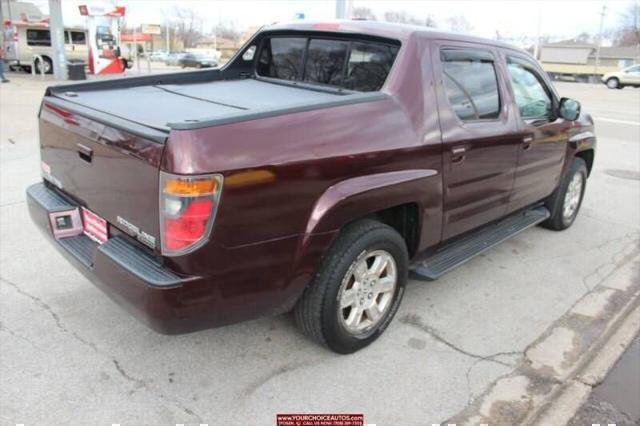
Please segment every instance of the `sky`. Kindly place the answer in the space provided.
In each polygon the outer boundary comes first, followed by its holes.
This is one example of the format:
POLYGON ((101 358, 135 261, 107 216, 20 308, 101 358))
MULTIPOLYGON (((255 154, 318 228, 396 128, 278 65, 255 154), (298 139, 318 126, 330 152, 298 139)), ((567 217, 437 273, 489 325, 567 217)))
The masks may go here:
MULTIPOLYGON (((598 32, 602 8, 606 5, 604 28, 616 28, 623 13, 634 0, 492 0, 488 1, 454 0, 352 0, 354 7, 367 7, 381 20, 386 11, 404 11, 423 20, 428 14, 434 18, 439 27, 447 29, 447 18, 462 15, 473 27, 471 33, 478 36, 494 38, 497 30, 504 38, 537 37, 539 27, 540 36, 549 35, 557 39, 574 37, 583 32, 594 34, 598 32)), ((292 20, 297 13, 304 13, 307 19, 327 20, 335 17, 335 0, 158 0, 110 0, 106 1, 78 0, 63 0, 63 14, 66 25, 82 25, 84 21, 78 12, 78 5, 90 2, 116 4, 127 8, 127 22, 131 24, 163 24, 176 6, 194 9, 203 21, 203 29, 208 30, 218 22, 231 22, 240 30, 280 21, 292 20)), ((38 4, 46 14, 48 1, 36 0, 38 4)))

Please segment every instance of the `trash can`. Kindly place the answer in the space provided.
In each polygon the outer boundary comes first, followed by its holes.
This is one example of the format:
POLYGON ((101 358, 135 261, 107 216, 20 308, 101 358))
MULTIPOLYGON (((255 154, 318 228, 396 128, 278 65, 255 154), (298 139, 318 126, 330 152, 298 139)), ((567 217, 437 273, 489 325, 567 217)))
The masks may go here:
POLYGON ((69 60, 67 62, 68 80, 86 80, 85 65, 84 61, 80 60, 69 60))

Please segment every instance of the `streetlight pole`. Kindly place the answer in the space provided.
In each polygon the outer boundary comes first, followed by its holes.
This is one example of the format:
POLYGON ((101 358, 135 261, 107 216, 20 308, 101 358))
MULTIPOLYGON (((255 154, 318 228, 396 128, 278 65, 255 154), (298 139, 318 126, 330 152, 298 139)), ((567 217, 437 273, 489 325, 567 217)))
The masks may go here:
POLYGON ((606 5, 603 5, 602 10, 600 14, 600 23, 598 37, 597 41, 596 54, 594 72, 594 77, 598 77, 598 71, 600 60, 600 53, 602 41, 602 36, 604 19, 606 14, 606 5))
MULTIPOLYGON (((57 80, 67 80, 67 72, 64 47, 64 28, 61 4, 62 0, 49 0, 49 11, 50 19, 49 23, 50 29, 51 42, 54 54, 52 59, 54 75, 57 80)), ((39 65, 43 67, 44 63, 39 65)))

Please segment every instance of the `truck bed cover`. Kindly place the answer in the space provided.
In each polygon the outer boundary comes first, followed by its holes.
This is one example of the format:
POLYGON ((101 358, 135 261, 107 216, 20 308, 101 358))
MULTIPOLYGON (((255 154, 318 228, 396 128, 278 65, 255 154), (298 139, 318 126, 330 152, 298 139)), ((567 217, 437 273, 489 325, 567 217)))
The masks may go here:
POLYGON ((114 88, 94 90, 62 91, 51 90, 54 96, 81 107, 107 114, 159 130, 168 131, 172 129, 203 127, 257 118, 308 109, 365 101, 370 98, 380 98, 381 93, 344 93, 325 91, 255 79, 243 79, 241 80, 227 80, 182 84, 160 84, 123 88, 114 88))

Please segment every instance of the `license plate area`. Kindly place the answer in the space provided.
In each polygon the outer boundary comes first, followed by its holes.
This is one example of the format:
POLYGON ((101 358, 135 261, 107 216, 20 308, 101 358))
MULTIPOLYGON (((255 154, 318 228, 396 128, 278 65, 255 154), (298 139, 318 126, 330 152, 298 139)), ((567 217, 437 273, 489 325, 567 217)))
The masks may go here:
POLYGON ((108 228, 107 221, 91 211, 81 206, 81 211, 83 227, 83 233, 91 239, 100 244, 105 243, 108 239, 108 228))

